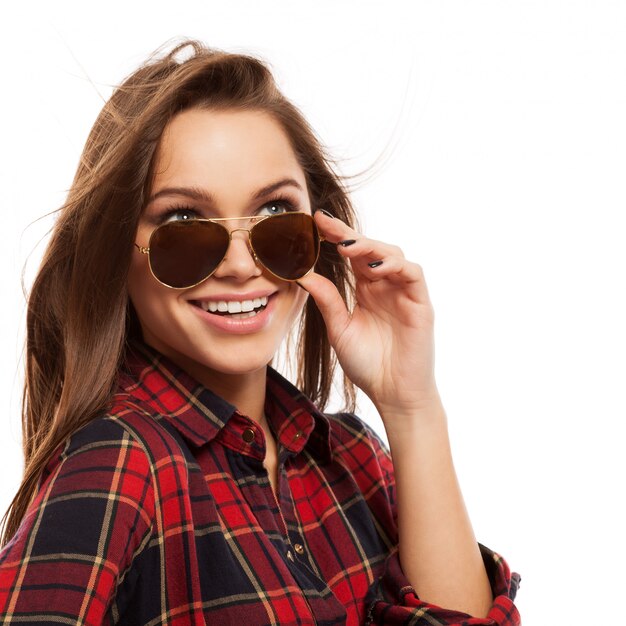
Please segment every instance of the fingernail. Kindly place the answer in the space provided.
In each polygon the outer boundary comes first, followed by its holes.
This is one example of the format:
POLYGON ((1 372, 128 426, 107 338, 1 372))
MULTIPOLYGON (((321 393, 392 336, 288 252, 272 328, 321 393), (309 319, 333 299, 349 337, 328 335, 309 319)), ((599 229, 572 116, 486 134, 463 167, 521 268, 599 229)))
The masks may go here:
POLYGON ((335 217, 329 212, 323 209, 319 209, 315 212, 319 211, 321 212, 328 217, 332 219, 335 217))
POLYGON ((357 241, 353 239, 351 239, 347 240, 339 241, 337 245, 341 245, 344 247, 346 247, 352 245, 357 241))
POLYGON ((383 264, 383 261, 381 260, 377 261, 375 261, 367 264, 371 268, 375 268, 383 264))

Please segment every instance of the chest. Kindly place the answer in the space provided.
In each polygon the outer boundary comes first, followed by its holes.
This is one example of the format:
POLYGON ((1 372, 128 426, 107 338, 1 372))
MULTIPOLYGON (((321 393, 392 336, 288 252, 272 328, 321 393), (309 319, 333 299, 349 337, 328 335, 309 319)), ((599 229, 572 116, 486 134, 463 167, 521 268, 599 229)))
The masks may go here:
POLYGON ((215 445, 201 451, 189 467, 189 499, 163 508, 164 540, 151 545, 142 557, 151 562, 141 569, 151 572, 141 582, 152 590, 168 588, 168 604, 189 606, 190 598, 202 609, 202 624, 361 624, 366 611, 365 600, 369 589, 382 572, 385 560, 394 545, 393 528, 385 528, 386 507, 383 501, 367 500, 349 471, 340 462, 321 466, 307 453, 291 456, 280 453, 263 459, 245 455, 226 446, 215 445))

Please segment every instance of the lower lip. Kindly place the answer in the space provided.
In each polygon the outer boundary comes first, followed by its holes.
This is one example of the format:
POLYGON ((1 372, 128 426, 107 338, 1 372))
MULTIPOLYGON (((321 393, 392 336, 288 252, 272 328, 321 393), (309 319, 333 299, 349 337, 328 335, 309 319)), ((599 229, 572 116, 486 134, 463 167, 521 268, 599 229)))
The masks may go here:
POLYGON ((246 334, 260 331, 268 325, 271 319, 275 306, 276 295, 268 296, 268 302, 265 308, 254 316, 242 319, 232 318, 229 316, 216 315, 205 311, 201 308, 192 304, 191 306, 202 321, 215 328, 221 331, 233 334, 246 334))

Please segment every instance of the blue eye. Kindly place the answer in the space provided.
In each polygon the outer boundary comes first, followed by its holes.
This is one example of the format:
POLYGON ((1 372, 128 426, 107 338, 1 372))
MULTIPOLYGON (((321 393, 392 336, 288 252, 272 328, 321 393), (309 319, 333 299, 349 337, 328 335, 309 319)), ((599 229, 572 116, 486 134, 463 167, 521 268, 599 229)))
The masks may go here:
POLYGON ((169 209, 163 214, 160 221, 162 223, 174 221, 186 221, 196 219, 198 218, 198 213, 193 209, 189 207, 173 207, 169 209))
POLYGON ((266 203, 259 211, 260 216, 264 214, 270 215, 276 215, 296 210, 291 202, 284 200, 280 200, 276 199, 266 203))

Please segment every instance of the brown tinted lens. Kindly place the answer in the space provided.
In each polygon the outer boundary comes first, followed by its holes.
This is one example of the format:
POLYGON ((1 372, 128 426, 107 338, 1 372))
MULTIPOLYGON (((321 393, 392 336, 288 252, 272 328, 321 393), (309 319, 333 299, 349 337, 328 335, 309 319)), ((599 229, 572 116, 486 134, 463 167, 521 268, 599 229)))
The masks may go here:
POLYGON ((170 222, 157 228, 152 234, 149 245, 149 256, 152 272, 159 281, 173 288, 183 288, 195 285, 207 278, 217 267, 224 257, 229 246, 229 235, 227 230, 217 223, 196 220, 170 222))
POLYGON ((291 212, 270 217, 259 222, 254 226, 251 232, 251 244, 258 259, 273 273, 282 279, 293 280, 303 277, 316 264, 319 251, 319 235, 315 224, 311 215, 299 212, 291 212))

